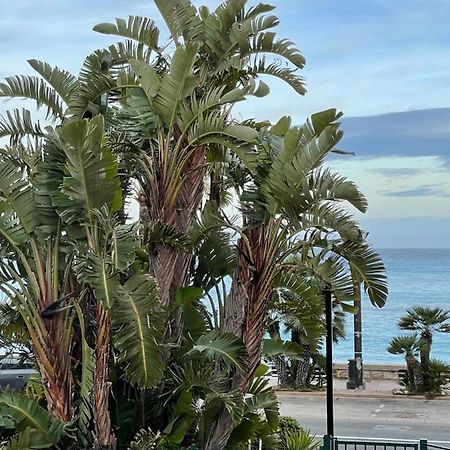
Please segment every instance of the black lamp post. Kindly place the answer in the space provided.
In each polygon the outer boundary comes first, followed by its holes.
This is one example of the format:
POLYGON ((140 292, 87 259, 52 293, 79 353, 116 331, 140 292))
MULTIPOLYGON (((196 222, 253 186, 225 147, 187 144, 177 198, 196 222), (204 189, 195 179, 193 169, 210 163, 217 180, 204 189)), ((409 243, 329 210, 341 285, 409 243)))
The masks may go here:
POLYGON ((361 308, 362 304, 361 299, 361 284, 355 276, 353 285, 354 289, 354 307, 358 309, 354 316, 354 358, 349 360, 348 374, 347 389, 364 389, 363 365, 362 350, 362 312, 361 308))
POLYGON ((323 292, 325 304, 326 334, 326 369, 327 391, 327 436, 334 436, 334 415, 333 392, 333 323, 331 290, 327 287, 323 292))

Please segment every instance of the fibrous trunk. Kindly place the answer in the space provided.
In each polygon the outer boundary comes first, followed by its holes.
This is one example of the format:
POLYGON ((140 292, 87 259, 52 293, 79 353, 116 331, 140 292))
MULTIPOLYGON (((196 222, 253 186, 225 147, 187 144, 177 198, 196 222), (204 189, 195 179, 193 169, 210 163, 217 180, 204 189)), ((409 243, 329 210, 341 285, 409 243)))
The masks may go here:
POLYGON ((295 388, 300 389, 306 387, 311 365, 311 356, 312 358, 311 346, 305 343, 304 347, 304 351, 300 360, 298 364, 295 379, 295 388))
POLYGON ((282 355, 278 355, 274 357, 275 366, 277 370, 278 380, 278 385, 283 388, 287 388, 290 387, 291 378, 288 363, 288 359, 282 355))
MULTIPOLYGON (((56 300, 49 291, 47 286, 42 286, 42 297, 37 306, 39 313, 39 319, 43 321, 42 325, 45 331, 42 335, 44 341, 39 340, 37 332, 30 331, 35 355, 41 376, 48 410, 61 421, 66 423, 73 420, 73 409, 72 405, 73 389, 72 358, 71 352, 73 343, 72 322, 70 314, 61 312, 50 314, 46 310, 53 305, 56 300)), ((46 274, 53 273, 51 266, 46 268, 46 274)), ((28 323, 32 328, 32 322, 28 323)))
MULTIPOLYGON (((245 373, 235 371, 229 384, 229 390, 238 390, 245 395, 253 379, 255 372, 261 361, 262 340, 265 330, 265 322, 272 290, 272 278, 275 267, 272 260, 267 257, 274 254, 268 246, 267 231, 267 226, 261 225, 257 227, 246 229, 244 233, 245 237, 240 239, 237 246, 238 250, 237 266, 234 276, 230 293, 225 306, 225 312, 224 331, 233 333, 241 339, 246 347, 248 368, 245 373)), ((210 450, 223 450, 231 434, 233 424, 227 411, 223 408, 211 429, 205 449, 210 450)))
POLYGON ((421 343, 420 350, 420 359, 421 369, 423 380, 424 389, 428 386, 430 367, 430 357, 432 342, 432 333, 428 330, 424 330, 421 335, 420 342, 421 343))
POLYGON ((94 420, 96 433, 97 447, 100 449, 114 449, 116 446, 116 440, 112 431, 109 407, 109 399, 111 384, 108 380, 108 366, 110 346, 110 338, 111 324, 108 310, 107 312, 100 303, 97 307, 97 316, 96 357, 93 384, 94 416, 94 420))
POLYGON ((35 352, 37 361, 42 378, 42 382, 47 403, 48 410, 56 417, 63 422, 70 422, 72 419, 72 393, 73 381, 71 369, 71 361, 70 354, 64 351, 64 345, 55 345, 62 336, 62 329, 61 334, 53 340, 53 345, 48 346, 51 355, 52 367, 48 369, 48 365, 41 361, 37 352, 35 352))
MULTIPOLYGON (((181 179, 173 181, 177 188, 172 190, 168 189, 168 180, 163 180, 161 167, 152 168, 158 175, 146 185, 142 186, 141 219, 145 218, 150 224, 160 224, 180 234, 185 234, 193 224, 200 206, 203 193, 205 172, 204 164, 205 152, 204 147, 198 147, 190 155, 183 167, 181 174, 181 179), (173 194, 173 190, 175 190, 175 200, 170 198, 173 194), (143 215, 142 211, 145 207, 147 211, 143 215)), ((177 289, 187 285, 189 281, 189 269, 192 257, 192 252, 171 243, 157 242, 150 249, 150 270, 158 285, 161 307, 165 308, 171 304, 177 289)), ((180 327, 172 325, 173 331, 178 332, 180 327)))

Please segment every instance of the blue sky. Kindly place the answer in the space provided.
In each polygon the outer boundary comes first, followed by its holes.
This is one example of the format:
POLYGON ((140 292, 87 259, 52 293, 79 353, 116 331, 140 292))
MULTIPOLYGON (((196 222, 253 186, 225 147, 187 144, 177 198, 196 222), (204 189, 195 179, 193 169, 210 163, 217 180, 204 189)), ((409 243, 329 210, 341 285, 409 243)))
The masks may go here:
MULTIPOLYGON (((356 181, 369 198, 369 211, 361 220, 377 247, 450 247, 450 93, 450 0, 444 0, 301 0, 274 0, 268 2, 277 7, 276 13, 281 19, 280 36, 293 39, 308 60, 303 73, 309 90, 305 97, 296 97, 289 88, 276 80, 269 79, 272 89, 271 97, 249 103, 239 111, 242 116, 276 120, 281 115, 290 114, 298 123, 315 111, 334 106, 345 113, 343 124, 345 135, 341 147, 356 152, 356 156, 333 158, 330 164, 356 181)), ((19 1, 0 0, 0 78, 17 73, 32 73, 25 60, 29 58, 39 58, 77 73, 84 55, 115 40, 111 37, 103 36, 91 31, 93 24, 132 14, 149 16, 162 23, 152 1, 130 0, 126 2, 116 0, 76 1, 63 0, 19 1)), ((205 0, 194 4, 206 4, 212 9, 219 1, 205 0)), ((13 105, 0 104, 0 114, 13 105)))

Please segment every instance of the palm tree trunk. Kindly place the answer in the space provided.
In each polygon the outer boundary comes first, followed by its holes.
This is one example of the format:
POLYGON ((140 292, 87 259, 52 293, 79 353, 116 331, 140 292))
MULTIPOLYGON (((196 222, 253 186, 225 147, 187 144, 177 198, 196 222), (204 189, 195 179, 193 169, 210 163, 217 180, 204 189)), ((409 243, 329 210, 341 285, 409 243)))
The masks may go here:
POLYGON ((414 385, 417 392, 424 392, 424 379, 421 364, 416 360, 415 360, 413 372, 414 372, 414 385))
MULTIPOLYGON (((179 185, 175 202, 171 208, 167 207, 169 193, 165 184, 159 183, 159 175, 146 186, 142 186, 143 190, 140 196, 141 214, 141 220, 162 224, 182 234, 187 232, 194 222, 201 203, 204 186, 205 169, 204 165, 205 153, 205 147, 198 147, 190 156, 183 168, 182 175, 182 180, 176 181, 179 185)), ((159 242, 151 247, 149 256, 150 260, 150 269, 159 287, 159 291, 161 308, 165 308, 172 304, 177 289, 187 285, 189 280, 189 270, 193 253, 170 243, 159 242)), ((180 332, 179 324, 171 323, 169 335, 172 336, 180 332)), ((174 134, 177 141, 179 137, 179 130, 175 129, 174 134)), ((154 167, 156 173, 163 169, 159 167, 154 167)))
POLYGON ((101 304, 97 304, 97 316, 96 357, 93 384, 94 416, 95 429, 96 433, 97 448, 102 449, 116 449, 116 440, 111 425, 111 421, 109 407, 109 399, 111 384, 108 380, 108 367, 110 347, 110 336, 111 326, 109 312, 103 308, 101 304))
POLYGON ((432 334, 430 330, 425 329, 421 334, 420 343, 421 341, 420 352, 420 359, 421 369, 423 380, 423 391, 426 390, 429 384, 430 360, 430 356, 432 343, 432 334))
POLYGON ((409 382, 410 384, 414 385, 414 371, 416 362, 417 362, 414 356, 412 355, 407 355, 405 359, 407 367, 407 370, 409 382))
POLYGON ((311 364, 311 357, 312 355, 311 346, 305 343, 304 347, 304 351, 301 359, 297 367, 296 375, 294 385, 296 389, 300 389, 306 387, 309 373, 311 364))
MULTIPOLYGON (((289 387, 290 380, 290 376, 287 358, 283 355, 277 355, 272 358, 276 368, 277 372, 278 381, 278 385, 283 388, 289 387)), ((280 339, 280 324, 278 320, 274 320, 268 327, 268 331, 271 339, 280 339)))
MULTIPOLYGON (((247 392, 261 359, 262 341, 265 329, 265 322, 272 291, 271 282, 275 265, 267 256, 274 254, 269 247, 267 236, 271 233, 270 224, 247 229, 244 231, 245 239, 241 238, 238 242, 237 247, 238 251, 237 266, 234 276, 231 290, 225 306, 225 314, 224 331, 233 333, 242 340, 246 348, 248 369, 243 373, 234 373, 229 384, 229 390, 239 390, 243 395, 247 392), (251 249, 252 254, 248 255, 248 249, 251 249)), ((231 434, 233 426, 229 413, 223 407, 211 428, 205 448, 207 450, 223 450, 231 434)))
POLYGON ((288 361, 286 357, 282 355, 278 355, 274 357, 275 366, 277 370, 278 380, 278 385, 282 388, 286 388, 290 387, 291 381, 290 373, 288 365, 288 361))

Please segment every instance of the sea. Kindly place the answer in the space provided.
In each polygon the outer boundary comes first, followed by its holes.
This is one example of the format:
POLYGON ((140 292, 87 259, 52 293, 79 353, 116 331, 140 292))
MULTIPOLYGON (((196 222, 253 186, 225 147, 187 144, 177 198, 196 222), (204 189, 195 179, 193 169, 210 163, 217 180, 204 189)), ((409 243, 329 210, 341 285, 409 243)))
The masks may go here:
MULTIPOLYGON (((391 355, 386 350, 392 337, 408 333, 398 329, 397 321, 410 306, 419 305, 445 308, 450 310, 450 249, 384 249, 378 250, 386 264, 389 286, 389 294, 387 302, 383 308, 379 308, 372 305, 366 296, 362 301, 362 317, 363 360, 367 364, 401 364, 405 361, 401 355, 391 355)), ((333 358, 335 362, 347 363, 348 359, 353 357, 353 319, 352 315, 347 315, 346 326, 347 338, 334 346, 333 358)), ((432 357, 450 363, 450 333, 436 333, 433 338, 432 357)))

